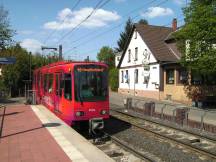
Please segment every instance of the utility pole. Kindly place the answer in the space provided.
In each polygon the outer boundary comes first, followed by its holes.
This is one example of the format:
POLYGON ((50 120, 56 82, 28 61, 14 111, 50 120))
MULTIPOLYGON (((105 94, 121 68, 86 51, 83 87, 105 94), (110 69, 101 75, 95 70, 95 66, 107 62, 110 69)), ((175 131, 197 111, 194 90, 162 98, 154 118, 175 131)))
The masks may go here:
POLYGON ((32 65, 31 57, 32 53, 30 51, 29 53, 29 79, 31 82, 31 63, 32 65))
POLYGON ((42 52, 44 50, 52 50, 59 51, 59 61, 63 59, 62 54, 62 45, 59 45, 59 48, 53 47, 48 47, 42 46, 41 48, 42 52))
POLYGON ((62 45, 59 45, 59 60, 62 60, 62 45))
POLYGON ((87 62, 89 62, 90 61, 89 56, 87 56, 86 61, 87 62))

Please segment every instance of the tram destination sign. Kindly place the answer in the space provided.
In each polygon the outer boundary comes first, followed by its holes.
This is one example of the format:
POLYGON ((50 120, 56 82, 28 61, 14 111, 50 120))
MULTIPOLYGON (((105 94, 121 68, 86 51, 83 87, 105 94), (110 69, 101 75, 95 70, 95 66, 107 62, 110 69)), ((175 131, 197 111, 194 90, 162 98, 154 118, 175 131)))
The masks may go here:
POLYGON ((105 70, 102 68, 78 68, 77 70, 80 72, 102 72, 105 70))

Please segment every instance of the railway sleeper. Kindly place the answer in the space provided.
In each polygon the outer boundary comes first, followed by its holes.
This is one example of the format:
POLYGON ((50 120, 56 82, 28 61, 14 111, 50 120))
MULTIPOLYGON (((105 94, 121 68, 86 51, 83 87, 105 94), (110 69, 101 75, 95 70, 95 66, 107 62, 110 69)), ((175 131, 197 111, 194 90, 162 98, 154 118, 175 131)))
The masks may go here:
POLYGON ((198 143, 202 142, 199 140, 201 139, 195 138, 193 139, 191 139, 189 140, 191 144, 198 143))

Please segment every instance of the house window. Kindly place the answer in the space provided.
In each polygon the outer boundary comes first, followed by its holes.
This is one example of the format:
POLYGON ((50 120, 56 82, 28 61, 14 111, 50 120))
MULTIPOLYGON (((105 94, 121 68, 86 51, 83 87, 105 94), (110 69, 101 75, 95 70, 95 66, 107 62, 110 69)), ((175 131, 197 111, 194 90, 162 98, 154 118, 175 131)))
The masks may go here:
POLYGON ((137 31, 135 29, 135 37, 133 38, 137 39, 137 31))
POLYGON ((174 84, 174 69, 167 69, 166 72, 166 84, 174 84))
POLYGON ((129 83, 129 81, 128 70, 126 70, 125 79, 126 79, 125 83, 129 83))
POLYGON ((216 85, 216 78, 215 80, 216 76, 216 73, 210 73, 212 74, 207 74, 205 80, 206 80, 206 84, 209 85, 216 85))
POLYGON ((187 83, 188 79, 188 74, 186 70, 178 70, 178 76, 177 81, 178 79, 178 84, 183 84, 187 83))
POLYGON ((138 59, 138 47, 136 47, 135 50, 135 59, 133 60, 137 61, 138 59))
POLYGON ((125 72, 121 71, 121 83, 125 82, 124 81, 124 73, 125 72))
POLYGON ((200 85, 204 83, 204 77, 200 74, 198 72, 192 71, 191 80, 192 85, 200 85))
POLYGON ((138 69, 135 69, 134 74, 135 76, 134 80, 135 78, 135 83, 138 83, 138 69))
POLYGON ((143 67, 144 67, 144 71, 149 71, 150 69, 150 65, 146 64, 144 64, 143 67))
POLYGON ((120 57, 117 57, 117 61, 120 61, 120 57))
POLYGON ((144 82, 142 83, 147 84, 148 84, 149 80, 149 74, 148 76, 144 76, 144 82))
POLYGON ((131 50, 129 48, 128 53, 128 62, 131 62, 131 50))

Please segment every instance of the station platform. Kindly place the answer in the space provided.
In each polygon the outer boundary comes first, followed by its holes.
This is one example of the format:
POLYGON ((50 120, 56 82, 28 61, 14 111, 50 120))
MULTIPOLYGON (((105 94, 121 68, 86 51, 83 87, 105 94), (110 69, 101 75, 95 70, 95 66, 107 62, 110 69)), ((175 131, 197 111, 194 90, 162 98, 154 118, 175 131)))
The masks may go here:
POLYGON ((114 161, 100 150, 89 142, 83 137, 48 110, 44 106, 40 105, 32 106, 21 104, 17 104, 15 105, 8 105, 6 108, 5 114, 3 114, 3 108, 0 108, 0 122, 3 126, 2 133, 0 140, 0 161, 3 162, 71 162, 69 161, 78 162, 109 162, 114 161))

